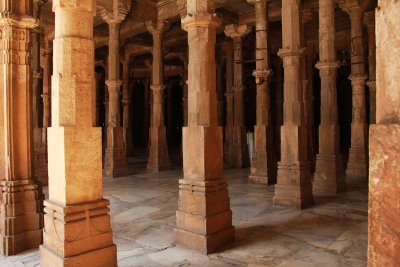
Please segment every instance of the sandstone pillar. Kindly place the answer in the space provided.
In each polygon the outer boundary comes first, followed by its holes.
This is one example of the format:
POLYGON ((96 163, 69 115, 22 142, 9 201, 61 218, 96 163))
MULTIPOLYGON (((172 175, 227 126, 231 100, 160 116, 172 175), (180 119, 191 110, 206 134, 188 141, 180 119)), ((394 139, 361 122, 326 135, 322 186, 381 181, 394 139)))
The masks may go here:
POLYGON ((364 23, 367 27, 368 33, 368 51, 369 59, 368 57, 369 63, 369 80, 367 84, 369 88, 370 100, 370 124, 376 124, 376 50, 375 19, 375 12, 372 11, 364 14, 364 23))
POLYGON ((222 50, 221 52, 217 54, 217 63, 216 61, 217 67, 216 72, 217 78, 216 76, 217 88, 217 105, 218 125, 222 127, 223 127, 224 123, 223 114, 224 116, 224 109, 223 111, 224 105, 223 74, 223 70, 224 58, 222 55, 222 50))
POLYGON ((124 141, 125 145, 126 155, 129 156, 133 155, 133 137, 131 121, 130 114, 131 101, 130 94, 130 82, 129 71, 130 73, 129 66, 129 58, 126 58, 122 61, 123 65, 123 88, 122 99, 123 115, 124 141))
POLYGON ((369 180, 369 195, 368 266, 372 267, 387 266, 400 266, 400 259, 399 255, 400 247, 400 203, 398 197, 400 193, 400 173, 399 169, 400 163, 400 92, 399 88, 400 78, 400 51, 399 47, 400 31, 399 17, 400 13, 400 2, 396 0, 378 0, 378 7, 376 11, 376 36, 380 36, 376 40, 376 56, 377 60, 376 71, 377 100, 376 119, 376 124, 370 126, 369 145, 370 157, 369 180))
POLYGON ((348 0, 342 0, 340 3, 342 9, 350 15, 351 25, 351 74, 349 78, 352 84, 352 113, 351 136, 351 147, 349 151, 349 158, 348 160, 346 174, 348 178, 361 178, 366 179, 368 174, 367 137, 366 104, 365 90, 367 75, 365 71, 365 63, 363 41, 363 7, 358 2, 360 1, 348 0))
POLYGON ((182 107, 183 105, 183 126, 186 127, 188 122, 188 86, 187 82, 188 76, 188 58, 186 54, 180 54, 179 57, 181 60, 183 64, 182 80, 183 92, 182 107))
POLYGON ((242 37, 246 35, 250 32, 251 28, 246 25, 236 25, 232 24, 225 27, 225 35, 233 39, 234 52, 233 53, 234 61, 233 68, 234 72, 233 99, 233 114, 232 137, 232 142, 230 146, 230 154, 227 162, 231 166, 240 168, 248 166, 249 161, 248 157, 247 140, 247 130, 245 125, 244 106, 244 97, 243 74, 242 37))
POLYGON ((148 151, 149 147, 149 138, 150 120, 151 112, 150 105, 151 101, 150 100, 150 78, 146 78, 142 81, 144 86, 145 92, 144 100, 145 102, 145 106, 144 117, 145 115, 144 124, 144 135, 143 133, 144 139, 144 143, 146 146, 146 151, 148 151))
MULTIPOLYGON (((47 139, 45 131, 47 131, 47 128, 40 127, 39 122, 39 102, 41 101, 40 88, 42 78, 43 78, 41 69, 40 64, 40 42, 41 28, 36 28, 32 37, 32 58, 33 80, 33 103, 32 101, 33 107, 34 147, 34 174, 35 178, 39 181, 41 185, 48 185, 47 157, 47 139)), ((33 6, 34 16, 36 19, 40 19, 40 10, 45 1, 41 0, 35 0, 33 6)))
POLYGON ((194 0, 187 2, 187 15, 182 21, 183 28, 188 32, 189 54, 189 69, 188 126, 183 128, 183 145, 184 153, 183 162, 184 178, 179 181, 179 198, 176 225, 174 232, 174 243, 205 253, 211 253, 234 241, 234 228, 232 224, 232 213, 230 209, 230 203, 227 184, 223 175, 223 160, 222 129, 218 126, 217 114, 216 75, 215 53, 216 29, 221 20, 215 15, 215 0, 194 0))
POLYGON ((225 56, 226 70, 225 74, 226 82, 225 88, 226 106, 226 116, 224 132, 224 144, 223 148, 224 162, 228 163, 231 162, 231 148, 233 140, 233 133, 232 133, 234 122, 234 116, 233 112, 234 108, 233 97, 233 54, 233 44, 230 42, 225 42, 221 44, 221 47, 224 52, 225 56))
POLYGON ((128 6, 123 2, 126 0, 113 0, 113 4, 112 11, 103 10, 101 15, 109 26, 109 38, 108 71, 108 79, 106 82, 109 97, 108 104, 108 110, 107 141, 105 153, 105 161, 104 168, 106 177, 116 177, 127 176, 128 172, 124 139, 124 132, 125 128, 121 126, 120 115, 120 107, 121 103, 120 98, 120 92, 123 81, 120 80, 120 58, 119 53, 120 23, 124 20, 126 15, 128 12, 128 6))
POLYGON ((316 161, 316 168, 314 176, 313 191, 334 194, 344 190, 344 173, 342 159, 340 152, 340 132, 338 122, 338 113, 336 80, 337 68, 340 67, 336 57, 335 40, 335 19, 334 0, 319 0, 319 61, 316 65, 320 72, 321 82, 321 123, 319 127, 319 151, 316 161))
POLYGON ((281 129, 281 159, 278 165, 278 176, 275 188, 274 204, 304 208, 311 206, 313 202, 310 167, 307 152, 307 128, 305 124, 305 114, 303 95, 303 73, 302 62, 304 59, 304 47, 301 28, 302 22, 302 18, 301 5, 299 0, 282 0, 282 20, 283 48, 279 50, 278 55, 283 59, 284 71, 284 104, 283 125, 281 129))
POLYGON ((34 154, 33 144, 32 103, 32 84, 30 55, 31 41, 31 29, 37 26, 36 21, 32 16, 28 1, 20 1, 16 3, 12 0, 3 1, 0 19, 0 28, 1 32, 0 41, 0 103, 0 159, 0 253, 4 255, 13 255, 28 249, 37 248, 42 241, 42 228, 43 224, 41 187, 34 181, 32 161, 34 154))
POLYGON ((170 166, 166 136, 166 129, 164 119, 164 101, 163 97, 165 89, 163 73, 162 36, 163 32, 167 30, 168 24, 161 21, 154 23, 150 21, 146 23, 147 30, 152 33, 153 39, 153 52, 152 75, 152 83, 150 87, 152 92, 152 100, 151 104, 152 106, 151 121, 149 133, 150 143, 149 155, 147 169, 158 172, 163 169, 169 168, 170 166))
POLYGON ((273 137, 273 127, 271 123, 271 115, 270 82, 270 78, 272 74, 269 61, 269 41, 268 32, 269 28, 268 15, 268 9, 270 0, 248 0, 248 2, 254 4, 255 8, 256 22, 256 70, 252 73, 255 77, 257 86, 256 115, 256 124, 254 128, 254 149, 252 157, 252 164, 250 172, 249 181, 252 182, 266 184, 272 184, 276 182, 276 158, 274 150, 273 137))
POLYGON ((93 127, 95 123, 95 108, 91 100, 94 93, 94 53, 93 30, 93 17, 96 13, 94 0, 80 0, 78 6, 76 0, 58 0, 53 2, 53 8, 55 16, 54 60, 52 82, 52 126, 48 130, 49 166, 49 199, 45 201, 45 219, 44 242, 40 249, 41 267, 66 266, 117 266, 116 247, 113 243, 109 212, 109 201, 103 199, 102 186, 101 153, 101 128, 93 127), (65 27, 67 21, 70 27, 65 27))
POLYGON ((272 62, 274 72, 273 81, 275 84, 275 107, 276 111, 275 115, 274 136, 274 149, 276 152, 279 159, 280 157, 280 146, 281 142, 280 137, 281 127, 283 124, 283 68, 282 63, 283 65, 282 59, 276 56, 272 62))
POLYGON ((45 41, 45 47, 41 50, 43 50, 43 92, 41 96, 43 101, 43 129, 44 127, 43 133, 44 133, 43 137, 43 141, 47 146, 47 128, 50 127, 50 110, 51 106, 50 102, 51 88, 51 82, 52 68, 51 66, 53 61, 52 58, 52 54, 53 52, 50 46, 51 42, 48 40, 45 41))

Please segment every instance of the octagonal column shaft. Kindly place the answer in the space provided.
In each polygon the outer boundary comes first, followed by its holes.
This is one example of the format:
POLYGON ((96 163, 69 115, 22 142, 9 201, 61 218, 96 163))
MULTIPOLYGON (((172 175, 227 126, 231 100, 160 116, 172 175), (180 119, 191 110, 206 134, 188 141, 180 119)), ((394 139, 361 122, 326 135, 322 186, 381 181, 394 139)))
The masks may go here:
POLYGON ((219 18, 214 14, 216 1, 204 0, 187 1, 187 15, 182 21, 183 28, 188 32, 189 54, 189 69, 188 84, 189 88, 188 103, 188 126, 183 128, 183 165, 184 177, 179 182, 179 195, 178 210, 176 214, 176 227, 174 231, 174 243, 205 253, 211 253, 234 242, 234 228, 232 224, 232 215, 227 185, 226 181, 223 175, 223 162, 222 129, 218 126, 217 113, 216 74, 215 53, 216 29, 220 22, 219 18))
MULTIPOLYGON (((119 47, 120 31, 120 23, 124 20, 127 10, 123 7, 113 7, 113 11, 103 11, 102 16, 109 26, 109 37, 108 72, 108 79, 106 83, 109 95, 108 106, 107 144, 106 144, 104 168, 106 177, 119 177, 128 175, 128 171, 124 138, 124 133, 125 129, 121 124, 121 119, 120 109, 121 105, 120 92, 123 81, 120 80, 120 51, 119 47)), ((113 0, 113 4, 119 2, 119 0, 113 0)))
POLYGON ((255 7, 256 25, 256 70, 252 73, 255 77, 257 86, 256 111, 256 124, 254 128, 254 148, 252 158, 252 162, 249 179, 250 182, 266 184, 272 184, 276 182, 276 158, 273 141, 273 126, 271 123, 271 109, 270 78, 272 71, 270 68, 269 41, 268 33, 269 27, 268 17, 270 0, 248 0, 249 3, 253 3, 255 7))
POLYGON ((14 255, 22 251, 38 247, 42 241, 42 230, 43 224, 41 188, 34 179, 34 169, 33 162, 34 150, 33 146, 32 99, 32 72, 30 59, 32 28, 37 27, 36 20, 31 17, 32 13, 28 8, 28 1, 19 1, 25 4, 26 9, 21 5, 17 11, 18 5, 14 5, 13 0, 5 0, 1 11, 0 26, 1 34, 0 41, 0 158, 0 253, 4 255, 14 255))
POLYGON ((78 6, 76 0, 58 0, 53 2, 53 9, 55 18, 54 60, 52 82, 52 127, 48 128, 49 174, 49 199, 45 201, 45 221, 44 242, 40 249, 40 261, 42 267, 89 265, 98 266, 117 266, 116 247, 113 243, 109 212, 109 201, 104 199, 102 190, 101 135, 101 128, 93 127, 95 123, 95 108, 92 99, 95 93, 94 80, 94 53, 93 30, 93 17, 96 13, 94 0, 80 0, 78 6))
POLYGON ((341 154, 340 153, 340 131, 338 123, 337 88, 336 89, 337 70, 339 63, 336 58, 335 39, 335 23, 334 0, 319 0, 319 51, 320 59, 316 66, 320 70, 321 84, 321 123, 319 127, 319 151, 316 162, 316 170, 314 176, 313 190, 317 192, 321 192, 325 194, 336 194, 344 189, 344 172, 341 154))
POLYGON ((251 28, 246 25, 227 25, 225 28, 225 35, 233 39, 233 73, 234 77, 233 94, 233 123, 231 132, 232 134, 232 142, 230 146, 230 152, 226 160, 229 165, 233 167, 238 167, 240 168, 248 166, 249 161, 246 137, 247 131, 245 124, 244 111, 244 97, 243 74, 242 37, 246 35, 250 32, 251 28))
POLYGON ((307 153, 307 129, 305 121, 305 112, 303 96, 304 85, 303 80, 305 69, 301 67, 304 59, 304 47, 302 35, 302 18, 301 5, 299 0, 282 0, 282 20, 283 48, 279 50, 278 55, 283 59, 284 71, 284 104, 283 125, 281 128, 281 160, 278 164, 278 173, 277 182, 275 189, 274 204, 303 208, 309 207, 313 204, 313 200, 311 180, 310 165, 307 153))
POLYGON ((147 29, 152 33, 153 39, 153 51, 152 74, 152 83, 150 86, 152 93, 152 100, 151 104, 152 106, 151 121, 149 133, 150 143, 149 155, 147 167, 150 170, 158 172, 160 170, 169 168, 170 164, 166 136, 166 130, 164 118, 164 95, 165 87, 164 82, 162 46, 162 33, 167 30, 168 25, 163 22, 154 22, 150 21, 146 23, 147 29))

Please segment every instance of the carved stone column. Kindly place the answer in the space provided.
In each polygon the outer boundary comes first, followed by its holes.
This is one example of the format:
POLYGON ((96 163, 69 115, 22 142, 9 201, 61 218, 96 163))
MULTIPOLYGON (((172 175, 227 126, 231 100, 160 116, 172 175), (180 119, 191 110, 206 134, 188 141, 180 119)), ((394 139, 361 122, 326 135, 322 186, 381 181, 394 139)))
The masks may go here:
POLYGON ((233 140, 233 134, 232 132, 234 124, 234 116, 233 111, 234 107, 233 98, 233 44, 230 42, 225 42, 221 44, 221 47, 224 52, 225 56, 226 70, 225 74, 226 82, 225 88, 226 106, 226 121, 224 129, 224 146, 223 148, 224 162, 228 163, 231 162, 231 147, 233 140))
POLYGON ((0 253, 4 255, 14 255, 22 251, 38 247, 42 241, 42 230, 43 224, 41 187, 35 182, 33 174, 34 169, 32 165, 34 152, 33 143, 31 102, 32 96, 32 84, 30 55, 31 43, 31 29, 37 27, 36 20, 30 16, 32 11, 28 9, 27 2, 17 10, 12 0, 7 0, 2 2, 2 8, 0 16, 0 73, 0 190, 0 253), (17 15, 25 15, 20 17, 17 15))
POLYGON ((120 98, 120 92, 123 81, 120 80, 120 58, 119 53, 120 23, 124 20, 129 8, 126 4, 124 0, 113 0, 113 8, 111 11, 103 10, 101 14, 103 18, 109 25, 109 38, 108 71, 108 79, 106 82, 109 96, 108 107, 107 143, 105 154, 105 161, 104 168, 106 177, 116 177, 127 176, 128 172, 124 139, 124 132, 125 128, 121 126, 120 115, 120 107, 121 103, 120 98))
POLYGON ((233 44, 234 48, 233 53, 234 61, 233 67, 234 71, 233 100, 233 115, 232 138, 232 142, 230 146, 230 154, 226 161, 231 167, 247 167, 249 163, 246 137, 247 131, 245 124, 244 107, 244 97, 243 74, 242 37, 246 35, 250 32, 251 28, 246 25, 234 25, 233 24, 225 26, 225 35, 233 39, 233 44))
POLYGON ((150 97, 151 99, 150 92, 150 78, 146 78, 143 80, 143 84, 145 89, 145 109, 144 114, 145 118, 144 123, 144 135, 143 133, 144 139, 144 143, 146 146, 146 151, 148 151, 149 147, 149 133, 150 125, 151 111, 150 102, 151 104, 150 97))
MULTIPOLYGON (((358 0, 341 0, 339 3, 342 9, 349 14, 351 22, 351 74, 349 78, 352 84, 352 113, 351 136, 351 147, 349 151, 349 158, 348 160, 346 174, 348 178, 361 178, 366 179, 368 175, 368 162, 367 147, 368 139, 367 132, 366 109, 366 102, 365 89, 367 77, 365 69, 365 56, 363 42, 363 7, 358 0)), ((366 4, 368 1, 364 1, 366 4)))
POLYGON ((321 123, 319 127, 319 151, 316 161, 316 168, 314 176, 313 189, 316 192, 332 194, 336 194, 344 189, 344 174, 342 158, 340 152, 340 131, 338 123, 338 110, 336 82, 337 70, 340 64, 337 60, 336 56, 335 41, 335 19, 334 0, 319 0, 319 61, 316 65, 320 72, 321 82, 321 123))
POLYGON ((223 70, 223 65, 225 60, 223 56, 222 55, 222 47, 219 54, 218 52, 216 60, 217 67, 216 72, 217 78, 216 76, 217 90, 217 105, 218 125, 222 127, 223 127, 224 123, 224 118, 223 120, 224 112, 224 101, 223 70))
POLYGON ((274 149, 279 157, 280 159, 280 150, 281 138, 280 140, 281 127, 283 124, 283 65, 282 58, 276 57, 272 59, 273 72, 274 70, 273 81, 275 84, 275 107, 276 111, 275 116, 274 137, 274 149))
POLYGON ((76 0, 60 0, 52 2, 55 16, 54 60, 52 82, 52 126, 48 130, 49 166, 49 199, 45 201, 45 219, 44 242, 40 249, 41 267, 70 266, 117 266, 116 247, 113 243, 109 212, 109 201, 103 198, 102 186, 101 141, 101 128, 93 126, 95 122, 95 108, 92 99, 94 92, 94 53, 93 30, 93 17, 96 13, 95 6, 95 0, 80 0, 78 6, 76 0), (64 27, 67 20, 69 27, 64 27))
POLYGON ((369 49, 368 53, 369 57, 369 80, 367 84, 369 88, 370 98, 370 124, 376 124, 376 46, 375 23, 375 11, 364 13, 364 23, 367 27, 368 33, 368 47, 369 49))
POLYGON ((129 71, 130 73, 129 66, 129 58, 126 58, 122 61, 123 65, 123 90, 122 97, 123 117, 124 139, 126 153, 127 157, 133 155, 133 137, 131 121, 130 114, 131 101, 130 98, 130 82, 129 71))
MULTIPOLYGON (((32 36, 32 58, 33 80, 33 99, 32 106, 33 104, 33 109, 34 153, 34 174, 35 178, 39 181, 41 185, 48 185, 47 157, 47 139, 45 131, 48 131, 39 124, 39 108, 41 107, 38 102, 42 101, 40 93, 42 91, 40 87, 42 78, 43 78, 41 69, 40 64, 40 42, 41 30, 39 27, 34 30, 34 34, 32 36)), ((40 10, 45 1, 41 0, 34 0, 33 10, 33 14, 36 19, 40 19, 40 10)))
POLYGON ((307 127, 305 123, 305 112, 303 98, 304 83, 303 82, 303 72, 302 63, 304 59, 304 46, 301 29, 302 25, 302 18, 301 5, 299 0, 282 0, 282 22, 283 48, 279 50, 278 55, 283 59, 284 71, 284 121, 281 131, 281 160, 278 164, 278 173, 277 182, 275 189, 274 204, 303 208, 311 206, 313 201, 310 166, 307 153, 307 127))
POLYGON ((252 159, 252 165, 250 171, 249 181, 254 183, 271 184, 276 183, 276 158, 274 150, 273 137, 273 127, 271 123, 271 103, 269 87, 270 87, 270 77, 273 71, 270 69, 269 48, 269 41, 268 32, 269 28, 268 11, 270 0, 248 0, 248 2, 254 4, 255 8, 256 22, 256 70, 252 73, 255 77, 257 86, 257 91, 256 124, 254 128, 254 149, 252 159))
POLYGON ((167 30, 168 24, 161 21, 155 23, 151 21, 146 23, 147 30, 153 34, 153 52, 152 75, 152 83, 150 87, 152 92, 152 109, 150 131, 149 135, 150 143, 149 155, 147 169, 158 172, 159 171, 170 167, 167 142, 166 139, 166 129, 164 119, 164 102, 163 97, 165 89, 163 78, 164 78, 162 56, 162 33, 167 30))
POLYGON ((184 54, 180 54, 179 57, 183 64, 182 80, 183 90, 183 97, 182 101, 183 111, 183 127, 186 127, 188 122, 188 86, 187 82, 188 76, 188 57, 186 53, 184 54))
POLYGON ((216 29, 221 20, 215 15, 215 0, 195 0, 187 2, 187 15, 182 21, 183 28, 188 32, 189 54, 189 71, 188 126, 183 128, 183 147, 184 151, 183 164, 184 177, 179 182, 179 199, 174 238, 175 243, 205 253, 211 253, 233 242, 235 231, 232 225, 232 213, 230 209, 230 203, 227 184, 223 174, 223 161, 222 128, 218 126, 217 113, 216 76, 215 53, 216 29))
POLYGON ((370 156, 369 181, 368 256, 368 266, 372 267, 383 266, 400 266, 400 224, 399 202, 400 188, 400 173, 399 169, 400 163, 400 87, 400 51, 399 47, 400 33, 400 2, 396 0, 378 0, 378 6, 376 10, 376 58, 376 77, 377 95, 376 124, 370 126, 369 145, 370 156))
POLYGON ((47 128, 50 127, 50 112, 51 106, 50 102, 51 88, 52 62, 53 64, 52 55, 53 51, 50 45, 53 43, 48 40, 45 41, 45 46, 42 50, 44 59, 43 60, 43 92, 41 96, 43 101, 43 125, 44 131, 43 142, 47 145, 47 128))

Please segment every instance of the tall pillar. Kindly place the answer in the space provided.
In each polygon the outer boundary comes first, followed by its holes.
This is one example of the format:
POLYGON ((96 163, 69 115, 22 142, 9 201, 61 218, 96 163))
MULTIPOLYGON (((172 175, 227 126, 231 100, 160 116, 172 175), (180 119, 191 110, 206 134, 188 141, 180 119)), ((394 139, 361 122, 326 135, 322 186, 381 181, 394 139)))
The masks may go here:
POLYGON ((224 52, 225 56, 226 68, 225 76, 226 80, 225 90, 226 104, 226 121, 224 131, 224 137, 223 156, 224 162, 228 163, 231 162, 231 147, 233 140, 233 132, 232 132, 234 124, 234 115, 233 113, 234 109, 233 104, 234 106, 233 99, 233 44, 230 42, 221 43, 221 48, 224 52))
POLYGON ((24 250, 37 248, 42 241, 42 228, 43 224, 41 187, 33 180, 33 146, 32 101, 32 84, 30 55, 31 43, 31 29, 37 26, 37 21, 33 18, 27 1, 20 1, 16 4, 11 0, 3 1, 0 19, 0 28, 1 32, 0 41, 0 103, 0 216, 0 253, 4 255, 14 255, 24 250))
POLYGON ((360 1, 348 0, 341 0, 339 3, 341 8, 350 15, 351 25, 351 74, 349 78, 352 84, 352 113, 351 136, 351 147, 349 151, 349 158, 348 160, 346 174, 348 178, 361 178, 366 179, 368 175, 368 165, 367 144, 368 140, 367 133, 366 108, 366 102, 365 89, 367 77, 365 70, 365 62, 363 40, 363 7, 358 2, 360 1))
POLYGON ((400 51, 399 47, 400 31, 399 17, 400 13, 400 2, 396 0, 378 0, 378 7, 376 11, 376 36, 380 36, 376 40, 376 56, 377 60, 376 71, 377 100, 376 113, 376 124, 370 126, 369 141, 370 160, 369 177, 369 193, 368 266, 372 267, 387 266, 400 266, 400 259, 399 255, 400 247, 400 203, 398 197, 400 193, 400 141, 400 71, 400 51))
POLYGON ((179 57, 183 64, 182 80, 183 92, 183 97, 182 101, 183 109, 183 126, 186 127, 188 122, 188 97, 188 86, 187 82, 188 76, 188 57, 186 53, 182 54, 180 54, 179 57))
POLYGON ((280 147, 281 141, 280 139, 281 127, 283 124, 283 68, 282 63, 283 65, 282 59, 278 57, 274 57, 272 61, 273 69, 274 72, 273 81, 275 84, 274 88, 275 90, 275 114, 274 137, 274 149, 276 152, 278 157, 280 158, 280 147))
POLYGON ((174 239, 175 243, 205 253, 211 253, 233 242, 235 230, 232 224, 232 213, 230 209, 230 203, 227 184, 223 174, 223 159, 222 128, 218 126, 217 115, 216 75, 215 53, 216 29, 220 23, 219 17, 215 13, 215 0, 194 0, 187 2, 187 16, 182 19, 183 28, 188 32, 189 54, 189 71, 188 126, 183 128, 183 147, 184 151, 183 164, 184 177, 179 182, 179 198, 174 239))
POLYGON ((106 177, 115 177, 128 176, 128 172, 124 139, 124 132, 125 128, 121 126, 120 104, 121 106, 120 96, 120 92, 123 81, 120 80, 120 58, 119 54, 120 23, 124 20, 129 8, 124 0, 113 0, 113 6, 111 11, 103 10, 101 15, 103 19, 109 26, 109 38, 108 71, 108 79, 106 82, 109 96, 108 107, 107 143, 105 153, 105 161, 104 168, 106 177))
POLYGON ((166 129, 164 119, 164 102, 163 97, 165 89, 163 73, 162 36, 163 32, 167 30, 168 24, 162 21, 156 22, 156 23, 150 21, 146 23, 146 27, 153 37, 153 52, 152 75, 152 83, 150 87, 152 92, 152 103, 151 101, 152 109, 150 130, 150 145, 147 169, 158 172, 163 169, 169 168, 170 166, 166 136, 166 129))
POLYGON ((49 199, 45 201, 45 219, 44 242, 40 249, 41 267, 68 266, 117 266, 116 247, 113 243, 109 212, 109 201, 103 198, 102 185, 101 140, 101 128, 93 126, 95 122, 95 112, 94 101, 90 101, 94 93, 94 53, 93 30, 93 17, 96 13, 95 6, 95 0, 80 0, 78 6, 75 0, 59 0, 53 2, 53 9, 55 13, 55 25, 54 58, 52 82, 52 126, 48 130, 49 168, 49 199), (64 27, 67 21, 70 27, 64 27))
POLYGON ((252 73, 255 77, 257 86, 256 115, 256 124, 254 128, 254 148, 252 158, 252 162, 249 179, 250 182, 266 184, 272 184, 276 182, 276 158, 274 150, 273 137, 273 127, 271 123, 271 119, 270 78, 273 72, 270 68, 269 50, 269 41, 268 32, 269 28, 268 13, 270 0, 248 0, 248 2, 254 4, 255 8, 256 24, 256 70, 252 73))
POLYGON ((275 189, 274 204, 303 208, 311 206, 313 201, 310 166, 307 153, 307 127, 305 123, 305 112, 303 96, 303 71, 302 65, 305 50, 302 37, 303 31, 301 31, 302 23, 301 1, 297 0, 282 0, 282 32, 283 38, 282 42, 283 48, 279 50, 278 55, 283 59, 284 71, 284 122, 281 128, 281 159, 278 165, 278 173, 277 182, 275 189))
POLYGON ((233 44, 234 48, 233 53, 234 60, 233 68, 234 72, 233 99, 233 114, 232 137, 232 142, 230 146, 230 154, 227 161, 230 166, 240 168, 248 166, 249 161, 248 156, 247 142, 246 138, 247 130, 245 125, 244 104, 243 68, 242 37, 246 35, 250 32, 251 28, 246 25, 236 25, 232 24, 225 27, 225 35, 233 39, 233 44))
POLYGON ((369 80, 367 84, 369 88, 370 102, 370 124, 376 124, 376 46, 375 23, 375 12, 371 11, 364 14, 364 24, 366 25, 368 33, 368 56, 369 63, 368 61, 369 71, 369 80))
POLYGON ((223 109, 224 107, 224 101, 223 74, 223 70, 224 58, 222 55, 222 51, 221 52, 217 54, 217 63, 216 61, 217 67, 216 72, 217 78, 216 76, 217 88, 217 105, 218 125, 222 127, 223 127, 224 123, 223 117, 224 113, 223 109))
POLYGON ((145 78, 143 82, 144 87, 145 91, 144 100, 144 104, 145 108, 144 113, 144 135, 143 133, 144 139, 144 143, 146 146, 146 151, 150 148, 148 147, 149 143, 149 135, 150 123, 151 111, 150 102, 151 104, 150 97, 150 80, 149 78, 145 78))
POLYGON ((344 173, 342 159, 340 152, 340 131, 338 123, 338 110, 336 81, 337 69, 340 64, 337 60, 336 56, 335 41, 335 15, 334 0, 319 0, 319 61, 316 65, 320 72, 321 82, 321 123, 319 127, 319 151, 316 161, 316 168, 314 176, 313 188, 314 192, 318 192, 332 194, 336 194, 344 189, 344 173))
POLYGON ((123 90, 122 97, 123 117, 124 139, 126 153, 127 157, 133 155, 133 137, 131 121, 130 114, 131 101, 130 94, 130 82, 129 71, 130 73, 129 64, 129 58, 125 58, 122 62, 123 66, 123 90))
MULTIPOLYGON (((40 93, 41 89, 40 87, 42 78, 43 78, 41 69, 40 64, 40 44, 41 28, 36 28, 32 37, 32 58, 33 80, 33 89, 32 87, 33 95, 33 117, 34 143, 34 174, 35 178, 39 181, 41 185, 48 185, 47 157, 47 152, 46 148, 47 146, 46 133, 43 132, 48 129, 39 126, 39 111, 41 98, 40 93)), ((34 0, 33 10, 33 14, 36 19, 40 19, 40 10, 45 1, 41 0, 34 0)))
POLYGON ((50 110, 51 106, 50 103, 51 89, 52 61, 53 63, 52 56, 53 51, 51 46, 52 42, 48 40, 45 41, 45 47, 41 50, 43 50, 43 92, 41 96, 43 101, 43 123, 44 133, 43 142, 47 145, 47 128, 50 127, 50 110))

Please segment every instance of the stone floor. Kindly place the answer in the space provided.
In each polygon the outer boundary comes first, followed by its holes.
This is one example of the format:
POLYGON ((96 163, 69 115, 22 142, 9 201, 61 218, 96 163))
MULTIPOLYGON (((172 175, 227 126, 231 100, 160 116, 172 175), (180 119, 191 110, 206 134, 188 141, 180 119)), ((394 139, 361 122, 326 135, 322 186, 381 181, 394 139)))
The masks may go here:
MULTIPOLYGON (((267 187, 263 185, 249 184, 246 179, 249 169, 233 169, 224 171, 228 181, 233 215, 233 222, 236 227, 236 242, 232 247, 221 252, 207 256, 175 246, 172 241, 172 234, 175 223, 175 212, 177 208, 178 180, 182 175, 179 167, 157 174, 146 172, 144 160, 130 160, 131 176, 104 181, 104 194, 111 202, 111 211, 114 240, 118 247, 118 266, 203 266, 277 266, 282 267, 321 266, 325 267, 336 266, 366 266, 367 248, 367 183, 349 183, 346 192, 334 197, 315 197, 315 207, 300 211, 290 208, 272 206, 273 186, 267 187)), ((38 250, 33 250, 11 257, 0 257, 0 266, 39 266, 39 257, 38 250)))

